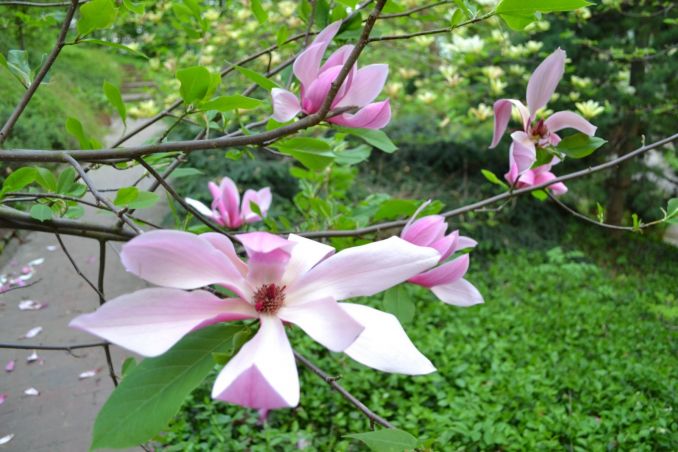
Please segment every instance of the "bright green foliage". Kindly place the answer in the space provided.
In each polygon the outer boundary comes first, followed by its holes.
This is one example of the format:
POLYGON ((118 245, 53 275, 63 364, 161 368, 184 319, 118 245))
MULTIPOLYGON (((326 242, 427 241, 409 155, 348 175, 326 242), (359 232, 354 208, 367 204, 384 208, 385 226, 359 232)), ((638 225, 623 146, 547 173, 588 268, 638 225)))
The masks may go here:
POLYGON ((279 85, 270 79, 262 75, 257 72, 247 68, 239 66, 236 66, 236 70, 246 77, 250 80, 266 90, 270 90, 276 87, 279 87, 279 85))
POLYGON ((536 13, 556 12, 557 11, 570 11, 582 7, 588 6, 593 4, 585 0, 502 0, 497 6, 496 11, 512 29, 521 30, 536 19, 536 13))
POLYGON ((18 191, 30 184, 34 182, 37 176, 37 170, 33 167, 21 167, 11 173, 4 181, 2 185, 2 189, 0 191, 0 197, 5 193, 18 191))
POLYGON ((400 285, 385 291, 383 298, 383 305, 384 311, 394 314, 402 324, 406 324, 412 321, 415 315, 416 307, 411 295, 405 286, 400 285))
POLYGON ((26 88, 28 88, 32 82, 33 74, 29 64, 26 51, 14 49, 8 51, 8 57, 6 58, 0 52, 0 66, 3 66, 8 69, 13 76, 26 88))
POLYGON ((124 378, 111 395, 97 417, 94 427, 92 442, 92 448, 117 448, 132 447, 149 440, 168 424, 171 418, 176 414, 190 392, 201 383, 214 366, 212 353, 225 351, 232 348, 233 337, 242 327, 219 324, 199 330, 188 335, 167 352, 159 357, 146 359, 136 366, 132 367, 128 364, 124 378))
POLYGON ((232 111, 232 110, 241 109, 247 110, 257 108, 264 103, 260 100, 240 95, 232 95, 230 96, 220 96, 215 98, 200 105, 201 110, 215 110, 223 112, 232 111))
POLYGON ((133 186, 131 187, 126 187, 118 189, 114 203, 116 206, 125 207, 132 209, 138 209, 151 207, 156 204, 160 198, 158 194, 151 192, 143 191, 133 186))
POLYGON ((71 117, 67 117, 65 126, 67 131, 78 140, 81 149, 93 149, 100 148, 101 144, 95 139, 89 136, 83 127, 81 122, 77 118, 71 117))
POLYGON ((124 124, 126 123, 127 115, 126 108, 120 92, 120 90, 117 86, 112 84, 107 81, 104 81, 103 88, 105 94, 108 100, 111 104, 117 111, 124 124))
POLYGON ((43 204, 34 204, 30 210, 30 216, 35 219, 40 221, 44 221, 52 219, 52 213, 51 209, 47 206, 43 204))
POLYGON ((379 452, 403 452, 409 450, 413 450, 417 444, 417 439, 410 434, 404 431, 396 429, 382 429, 369 432, 346 435, 346 437, 358 440, 364 443, 372 450, 379 452))
POLYGON ((667 218, 669 221, 669 223, 678 223, 678 198, 673 198, 669 200, 666 211, 667 213, 667 218))
POLYGON ((339 127, 338 129, 345 133, 359 137, 369 144, 387 153, 392 153, 396 151, 397 147, 388 137, 384 131, 380 130, 369 129, 347 128, 339 127))
POLYGON ((266 10, 262 7, 261 0, 251 0, 251 8, 253 13, 257 19, 260 24, 263 24, 267 22, 268 16, 266 10))
POLYGON ((574 134, 563 138, 556 148, 556 151, 564 154, 569 157, 577 159, 583 158, 591 154, 606 143, 607 141, 599 137, 592 136, 592 137, 582 133, 576 133, 574 134))
POLYGON ((180 93, 182 98, 186 104, 191 104, 206 97, 212 80, 211 72, 206 68, 201 66, 196 66, 178 70, 175 77, 181 82, 180 93))
POLYGON ((490 182, 501 187, 506 190, 509 188, 507 184, 499 179, 494 173, 488 170, 482 168, 481 172, 484 177, 490 182))
POLYGON ((92 0, 80 6, 80 18, 77 23, 77 31, 80 36, 87 35, 93 31, 110 27, 115 21, 118 11, 113 0, 92 0))

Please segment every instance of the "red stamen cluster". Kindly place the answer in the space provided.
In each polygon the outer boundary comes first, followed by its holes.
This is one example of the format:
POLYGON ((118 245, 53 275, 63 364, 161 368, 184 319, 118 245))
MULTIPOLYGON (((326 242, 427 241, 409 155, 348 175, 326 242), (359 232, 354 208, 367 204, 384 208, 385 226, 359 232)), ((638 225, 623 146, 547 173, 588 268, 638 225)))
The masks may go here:
POLYGON ((537 123, 532 129, 532 135, 536 138, 546 138, 549 134, 547 126, 545 124, 544 120, 540 119, 537 123))
POLYGON ((254 295, 254 302, 256 311, 261 313, 274 314, 278 311, 283 304, 285 299, 284 292, 287 286, 279 286, 272 283, 270 284, 266 284, 260 287, 257 290, 254 295))

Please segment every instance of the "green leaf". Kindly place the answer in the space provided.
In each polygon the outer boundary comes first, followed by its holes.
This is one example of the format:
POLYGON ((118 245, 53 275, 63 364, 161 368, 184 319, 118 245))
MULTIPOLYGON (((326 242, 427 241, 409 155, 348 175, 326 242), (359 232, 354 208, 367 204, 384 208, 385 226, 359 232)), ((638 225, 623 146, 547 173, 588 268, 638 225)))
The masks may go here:
POLYGON ((279 141, 279 142, 272 146, 279 149, 299 150, 309 152, 317 152, 319 153, 332 150, 330 144, 323 140, 309 137, 295 137, 279 141))
POLYGON ((540 201, 544 201, 548 199, 548 195, 546 191, 539 189, 541 190, 537 190, 530 192, 532 196, 540 201))
POLYGON ((268 19, 268 15, 266 11, 261 4, 261 0, 251 0, 251 9, 257 20, 261 24, 266 23, 268 19))
POLYGON ((35 180, 45 191, 50 192, 55 192, 57 189, 57 179, 52 172, 45 168, 37 167, 37 172, 35 180))
POLYGON ((193 176, 201 175, 204 173, 203 172, 195 168, 187 167, 183 168, 179 168, 175 170, 171 173, 171 177, 176 178, 188 177, 193 176))
POLYGON ((97 416, 94 427, 91 448, 120 448, 133 447, 150 439, 163 429, 176 414, 186 398, 204 379, 214 367, 212 353, 226 351, 232 346, 233 336, 243 329, 239 326, 218 324, 194 332, 185 337, 163 355, 155 358, 147 358, 129 372, 113 392, 97 416))
POLYGON ((414 317, 416 309, 415 303, 407 296, 407 294, 401 284, 386 291, 384 295, 384 310, 395 315, 401 323, 408 323, 412 321, 414 317))
POLYGON ((325 152, 321 153, 304 151, 280 151, 283 153, 293 157, 309 169, 316 171, 321 171, 331 164, 334 160, 334 154, 330 152, 325 152))
POLYGON ((562 139, 556 148, 558 152, 562 153, 571 158, 578 159, 585 157, 593 153, 597 149, 604 145, 607 141, 599 137, 592 136, 592 137, 582 133, 576 133, 562 139))
POLYGON ((460 8, 456 8, 458 9, 455 9, 451 17, 450 23, 451 27, 455 27, 463 21, 465 17, 465 15, 460 8))
POLYGON ((481 169, 482 174, 488 181, 505 189, 508 190, 509 186, 504 182, 499 179, 494 173, 490 171, 485 169, 481 169))
POLYGON ((86 39, 82 39, 77 43, 88 43, 92 44, 101 45, 114 48, 142 57, 149 60, 149 57, 143 53, 137 50, 131 48, 122 44, 117 43, 103 40, 99 39, 90 38, 86 39))
POLYGON ((176 78, 181 82, 180 90, 180 94, 185 103, 188 105, 205 98, 212 83, 212 77, 210 71, 206 68, 202 66, 194 66, 187 68, 178 70, 176 73, 176 78))
POLYGON ((145 11, 145 2, 143 2, 135 3, 130 0, 123 0, 123 4, 124 6, 127 10, 136 14, 143 14, 145 11))
POLYGON ((131 202, 133 202, 137 197, 140 191, 135 187, 132 186, 128 187, 124 187, 119 189, 116 194, 116 198, 114 200, 114 205, 119 206, 127 206, 131 202))
POLYGON ((61 194, 65 194, 69 192, 72 188, 75 183, 76 173, 75 168, 70 167, 62 171, 59 176, 57 180, 57 187, 56 192, 61 194))
POLYGON ((280 86, 272 80, 257 72, 247 68, 239 66, 236 66, 235 69, 247 78, 264 89, 269 91, 274 88, 280 86))
POLYGON ((200 104, 200 110, 215 110, 223 112, 239 109, 253 109, 261 106, 264 102, 261 100, 239 95, 232 95, 228 96, 220 96, 204 103, 200 104))
POLYGON ((276 35, 276 43, 278 47, 284 46, 283 45, 287 39, 289 34, 288 29, 285 27, 280 27, 276 35))
POLYGON ((678 223, 678 198, 673 198, 668 201, 666 212, 666 218, 669 223, 673 224, 678 223))
POLYGON ((136 359, 133 357, 129 357, 127 358, 126 358, 121 367, 121 374, 122 378, 125 378, 137 365, 136 359))
POLYGON ((7 60, 1 53, 0 56, 0 64, 8 69, 14 76, 25 88, 29 87, 32 81, 32 72, 29 65, 27 53, 23 50, 14 49, 9 51, 7 60))
POLYGON ((127 113, 125 105, 118 87, 112 84, 107 81, 103 81, 103 89, 106 96, 108 100, 111 104, 117 111, 123 122, 126 124, 127 113))
POLYGON ((63 215, 67 218, 72 219, 76 219, 80 218, 84 215, 85 211, 83 206, 78 204, 79 205, 69 206, 65 214, 63 215))
POLYGON ((41 221, 52 220, 52 210, 47 206, 43 204, 34 204, 30 210, 30 216, 35 219, 41 221))
POLYGON ((90 149, 94 149, 99 148, 100 144, 97 140, 93 139, 87 135, 80 121, 73 117, 67 117, 66 122, 66 130, 73 136, 78 140, 80 148, 84 150, 90 149))
POLYGON ((117 16, 118 11, 113 0, 92 0, 80 6, 80 17, 77 24, 77 30, 79 35, 83 36, 88 34, 95 30, 108 28, 113 24, 117 16))
POLYGON ((354 165, 364 161, 368 159, 371 154, 372 148, 364 144, 353 149, 349 149, 341 152, 336 153, 336 163, 344 165, 354 165))
POLYGON ((144 191, 139 191, 137 197, 131 202, 127 204, 130 209, 139 209, 151 207, 159 201, 160 197, 158 194, 152 192, 144 191))
POLYGON ((388 137, 383 131, 379 130, 370 129, 350 128, 338 127, 342 132, 356 136, 362 139, 372 146, 377 148, 386 153, 392 153, 396 151, 397 147, 388 137))
POLYGON ((0 195, 9 192, 15 192, 22 189, 36 180, 37 174, 37 170, 32 167, 22 167, 15 170, 7 177, 3 183, 0 195))
POLYGON ((334 161, 335 155, 331 150, 330 144, 323 140, 309 137, 295 137, 284 140, 272 145, 282 153, 291 156, 308 168, 315 171, 319 171, 324 169, 334 161))
POLYGON ((496 11, 509 27, 516 30, 522 30, 536 18, 535 14, 560 11, 569 11, 593 4, 584 0, 502 0, 497 6, 496 11))
POLYGON ((414 449, 418 442, 417 438, 404 431, 396 429, 383 429, 369 432, 345 435, 345 437, 356 439, 364 443, 372 450, 380 452, 401 452, 414 449))

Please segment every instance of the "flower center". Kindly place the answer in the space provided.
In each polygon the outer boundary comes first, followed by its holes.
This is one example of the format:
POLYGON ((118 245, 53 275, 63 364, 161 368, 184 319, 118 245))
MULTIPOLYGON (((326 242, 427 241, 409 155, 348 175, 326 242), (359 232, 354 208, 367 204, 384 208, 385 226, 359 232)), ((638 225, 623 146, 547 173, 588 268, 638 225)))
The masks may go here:
POLYGON ((532 136, 539 141, 539 139, 544 139, 548 137, 549 133, 547 126, 545 124, 544 120, 541 119, 531 128, 532 136))
POLYGON ((266 284, 258 288, 254 295, 254 303, 256 311, 261 313, 274 314, 277 312, 284 303, 285 297, 284 292, 287 286, 282 286, 273 283, 269 284, 266 284))

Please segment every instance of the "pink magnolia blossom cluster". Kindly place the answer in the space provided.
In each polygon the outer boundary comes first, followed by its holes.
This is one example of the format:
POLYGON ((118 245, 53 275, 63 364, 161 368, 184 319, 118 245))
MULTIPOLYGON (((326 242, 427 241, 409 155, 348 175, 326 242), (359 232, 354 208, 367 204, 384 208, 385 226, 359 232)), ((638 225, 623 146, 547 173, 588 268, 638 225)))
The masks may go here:
POLYGON ((446 262, 445 261, 456 253, 462 250, 475 247, 478 243, 471 238, 460 236, 457 230, 446 235, 448 225, 442 215, 430 215, 409 223, 404 228, 401 234, 401 238, 416 245, 433 248, 440 254, 438 266, 408 279, 408 282, 428 288, 444 303, 464 307, 483 303, 483 298, 479 291, 469 282, 463 278, 469 268, 470 260, 467 253, 458 256, 446 262))
MULTIPOLYGON (((541 63, 532 74, 528 83, 526 96, 527 106, 517 99, 501 99, 495 102, 494 107, 495 118, 493 139, 490 148, 496 147, 508 126, 513 107, 517 108, 522 121, 522 129, 511 133, 512 143, 509 150, 509 170, 505 175, 506 181, 519 188, 541 184, 552 180, 556 177, 551 171, 552 166, 561 161, 555 156, 549 163, 532 169, 537 159, 537 148, 556 147, 562 138, 555 133, 563 129, 572 128, 590 136, 594 135, 597 128, 581 116, 571 111, 561 111, 554 113, 547 118, 536 120, 536 115, 539 110, 547 105, 564 73, 566 54, 562 49, 558 48, 541 63)), ((563 183, 556 183, 547 188, 557 195, 564 194, 568 189, 563 183)))
MULTIPOLYGON (((327 48, 340 29, 341 20, 331 24, 318 34, 313 43, 299 55, 293 65, 293 72, 300 83, 301 99, 287 90, 276 88, 272 89, 273 118, 280 122, 286 122, 292 119, 299 113, 312 114, 319 111, 328 94, 333 83, 337 78, 353 49, 354 45, 345 45, 337 49, 322 65, 322 60, 327 48)), ((358 128, 380 129, 387 125, 391 117, 390 100, 373 102, 382 90, 388 75, 388 64, 372 64, 360 69, 354 64, 339 90, 331 105, 332 110, 343 107, 357 107, 356 113, 344 113, 328 118, 328 122, 347 127, 358 128)))
MULTIPOLYGON (((291 234, 287 239, 264 232, 254 232, 236 236, 247 252, 247 263, 239 258, 232 242, 224 235, 213 233, 198 235, 177 231, 159 230, 142 234, 123 246, 120 258, 127 270, 160 287, 144 289, 112 299, 92 313, 81 315, 71 321, 70 326, 90 333, 144 356, 157 356, 168 350, 184 336, 192 331, 217 323, 251 319, 260 322, 258 331, 221 370, 213 386, 212 395, 215 399, 262 410, 296 406, 299 401, 299 382, 293 352, 285 332, 285 324, 295 324, 316 341, 332 351, 345 353, 358 362, 381 371, 415 375, 436 371, 431 362, 416 348, 394 316, 366 306, 342 301, 355 297, 370 296, 413 278, 437 265, 442 257, 436 246, 419 246, 397 237, 343 250, 335 254, 333 247, 291 234), (210 285, 222 286, 237 295, 232 298, 222 298, 201 288, 210 285)), ((408 233, 420 242, 423 235, 413 233, 414 224, 408 233)), ((441 247, 447 254, 450 248, 441 247)))
POLYGON ((266 216, 272 200, 272 196, 269 186, 256 191, 251 189, 246 190, 241 203, 238 189, 235 183, 228 177, 224 177, 219 185, 209 181, 208 186, 213 198, 211 209, 201 202, 190 198, 185 199, 187 203, 193 207, 201 214, 212 219, 219 225, 232 229, 240 228, 244 224, 254 223, 262 220, 261 216, 252 210, 251 202, 258 206, 261 215, 266 216))

